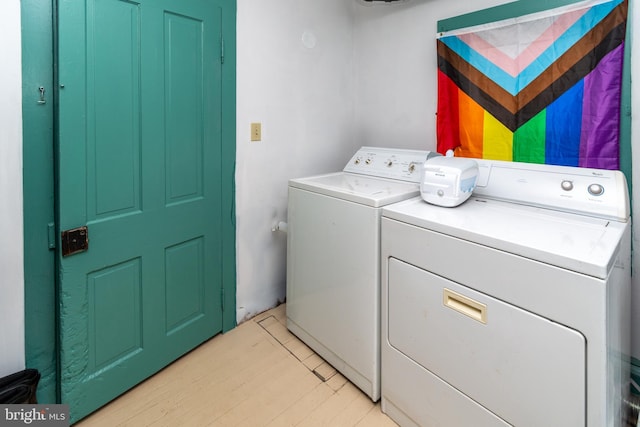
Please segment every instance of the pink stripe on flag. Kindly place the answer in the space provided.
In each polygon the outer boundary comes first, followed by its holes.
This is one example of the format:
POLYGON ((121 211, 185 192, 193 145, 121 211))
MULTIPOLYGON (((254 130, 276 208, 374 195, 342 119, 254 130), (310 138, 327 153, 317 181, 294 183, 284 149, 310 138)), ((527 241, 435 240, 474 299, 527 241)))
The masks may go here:
MULTIPOLYGON (((558 16, 556 20, 538 37, 534 40, 530 42, 528 47, 515 58, 513 58, 501 51, 499 47, 493 45, 488 42, 474 33, 469 33, 458 36, 460 40, 464 42, 481 55, 494 64, 513 77, 515 77, 534 61, 556 41, 561 35, 584 15, 589 10, 588 8, 566 13, 558 16)), ((512 25, 516 33, 511 37, 503 37, 503 41, 506 38, 505 43, 511 43, 515 40, 521 40, 524 36, 517 30, 523 28, 518 24, 512 25)))

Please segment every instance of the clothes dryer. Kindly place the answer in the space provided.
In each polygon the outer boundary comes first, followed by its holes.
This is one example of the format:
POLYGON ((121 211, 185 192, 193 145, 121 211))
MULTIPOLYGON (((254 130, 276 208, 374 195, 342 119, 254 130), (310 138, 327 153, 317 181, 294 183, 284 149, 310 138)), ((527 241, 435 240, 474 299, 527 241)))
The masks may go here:
POLYGON ((380 263, 380 219, 382 207, 419 195, 420 167, 432 153, 425 151, 361 147, 341 172, 289 180, 287 258, 287 328, 376 402, 380 394, 380 263))
POLYGON ((629 390, 630 310, 630 225, 627 183, 622 172, 516 163, 479 161, 480 175, 474 196, 456 209, 430 205, 418 198, 384 208, 382 222, 382 410, 403 426, 506 426, 621 427, 624 419, 623 400, 629 390))

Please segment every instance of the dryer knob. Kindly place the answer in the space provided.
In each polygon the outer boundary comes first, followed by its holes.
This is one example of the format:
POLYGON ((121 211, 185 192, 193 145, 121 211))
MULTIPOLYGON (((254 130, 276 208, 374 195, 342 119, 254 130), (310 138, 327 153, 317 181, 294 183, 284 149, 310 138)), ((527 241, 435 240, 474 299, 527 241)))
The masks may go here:
POLYGON ((573 187, 573 182, 568 180, 563 180, 561 184, 562 189, 566 191, 570 191, 573 190, 574 186, 573 187))
POLYGON ((589 193, 594 196, 599 196, 603 194, 604 192, 604 188, 602 185, 598 184, 591 184, 590 186, 589 184, 588 191, 589 193))

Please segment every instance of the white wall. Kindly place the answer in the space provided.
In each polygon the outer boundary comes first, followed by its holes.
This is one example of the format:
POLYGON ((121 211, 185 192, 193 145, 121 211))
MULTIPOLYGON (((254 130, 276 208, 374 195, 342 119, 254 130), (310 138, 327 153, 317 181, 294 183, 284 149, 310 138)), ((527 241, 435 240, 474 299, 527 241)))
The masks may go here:
POLYGON ((4 0, 0 9, 0 57, 3 63, 0 69, 0 150, 0 377, 24 368, 24 318, 23 277, 22 170, 22 125, 21 102, 21 67, 20 0, 4 0))
POLYGON ((353 45, 353 2, 349 0, 238 0, 237 43, 237 155, 236 178, 237 246, 237 320, 242 321, 283 301, 285 297, 286 234, 271 231, 272 226, 282 220, 287 221, 287 183, 290 178, 340 170, 356 149, 353 134, 354 98, 353 45), (250 122, 262 122, 262 142, 250 142, 250 122))
POLYGON ((355 62, 357 69, 356 88, 356 138, 377 146, 401 147, 432 150, 436 149, 435 134, 435 120, 437 93, 437 64, 436 43, 437 21, 459 15, 506 3, 513 0, 476 0, 467 2, 446 0, 409 0, 398 3, 367 5, 360 3, 356 11, 355 36, 355 62))

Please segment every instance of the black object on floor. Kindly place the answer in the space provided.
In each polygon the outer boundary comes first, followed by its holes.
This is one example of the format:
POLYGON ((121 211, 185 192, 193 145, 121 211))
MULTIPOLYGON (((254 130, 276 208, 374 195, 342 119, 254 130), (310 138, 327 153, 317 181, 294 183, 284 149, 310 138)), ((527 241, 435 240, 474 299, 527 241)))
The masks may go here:
POLYGON ((36 392, 40 377, 40 373, 35 369, 26 369, 0 378, 0 404, 37 404, 36 392))

